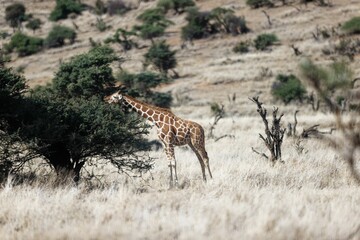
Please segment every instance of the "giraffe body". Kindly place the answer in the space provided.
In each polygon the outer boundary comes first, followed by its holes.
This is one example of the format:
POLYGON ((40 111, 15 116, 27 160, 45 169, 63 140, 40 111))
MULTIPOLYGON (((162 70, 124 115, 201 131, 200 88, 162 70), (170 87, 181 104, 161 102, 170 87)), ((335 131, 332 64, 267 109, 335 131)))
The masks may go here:
POLYGON ((203 178, 206 182, 206 175, 205 170, 207 167, 210 177, 212 178, 211 171, 209 165, 209 159, 205 147, 205 136, 203 128, 198 123, 182 119, 173 114, 170 110, 153 106, 126 95, 123 95, 119 93, 115 93, 107 98, 108 103, 122 103, 129 106, 141 116, 154 123, 157 128, 157 134, 164 146, 167 158, 169 160, 170 174, 170 186, 172 187, 175 179, 176 186, 178 183, 176 167, 176 161, 174 151, 175 146, 189 145, 191 149, 195 152, 201 166, 203 178))

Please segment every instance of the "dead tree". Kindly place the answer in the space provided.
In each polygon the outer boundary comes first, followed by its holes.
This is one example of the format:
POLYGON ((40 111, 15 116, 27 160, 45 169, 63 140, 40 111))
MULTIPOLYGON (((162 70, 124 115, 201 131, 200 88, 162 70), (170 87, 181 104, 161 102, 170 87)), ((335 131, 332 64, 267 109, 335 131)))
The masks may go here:
POLYGON ((263 12, 267 19, 269 26, 270 28, 272 25, 271 18, 270 17, 266 11, 265 10, 261 11, 263 12))
POLYGON ((294 124, 293 126, 290 122, 288 125, 287 137, 288 136, 292 136, 296 137, 296 132, 297 122, 298 124, 297 119, 297 114, 299 111, 300 110, 296 110, 294 114, 294 124))
POLYGON ((269 124, 267 118, 267 111, 262 105, 264 104, 258 101, 258 97, 248 98, 257 105, 257 111, 262 119, 264 123, 265 131, 265 137, 261 134, 259 134, 260 139, 262 139, 270 152, 270 157, 263 153, 260 153, 253 148, 252 148, 254 152, 268 159, 273 163, 278 160, 282 161, 281 160, 281 147, 286 129, 282 129, 280 125, 280 121, 284 114, 281 114, 280 117, 277 117, 278 113, 278 108, 274 107, 272 117, 273 115, 272 125, 270 129, 269 124))

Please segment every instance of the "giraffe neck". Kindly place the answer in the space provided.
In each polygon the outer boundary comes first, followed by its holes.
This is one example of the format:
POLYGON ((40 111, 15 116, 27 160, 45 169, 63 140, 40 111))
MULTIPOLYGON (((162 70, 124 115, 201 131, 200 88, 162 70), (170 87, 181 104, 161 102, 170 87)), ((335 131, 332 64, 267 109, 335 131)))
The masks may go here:
POLYGON ((150 121, 155 123, 159 121, 160 119, 160 115, 165 114, 170 112, 169 110, 157 107, 138 100, 129 96, 125 95, 123 95, 124 103, 129 106, 141 116, 146 119, 150 121))

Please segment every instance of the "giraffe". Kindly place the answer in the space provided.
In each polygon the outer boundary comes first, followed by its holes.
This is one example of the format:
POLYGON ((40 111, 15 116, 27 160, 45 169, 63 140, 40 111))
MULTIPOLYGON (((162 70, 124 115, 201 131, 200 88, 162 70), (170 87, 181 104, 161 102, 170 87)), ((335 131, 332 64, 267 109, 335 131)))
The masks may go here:
POLYGON ((176 161, 174 151, 174 147, 177 146, 188 145, 196 155, 199 161, 201 168, 203 179, 206 182, 206 176, 205 169, 207 168, 210 176, 212 179, 212 174, 210 168, 208 155, 205 149, 205 139, 203 127, 195 122, 179 118, 168 109, 157 107, 141 101, 119 92, 117 92, 105 98, 108 103, 116 103, 123 104, 133 109, 137 114, 153 123, 157 128, 157 134, 160 140, 162 141, 169 164, 170 172, 170 187, 173 187, 175 179, 175 185, 178 186, 178 180, 176 166, 176 161))

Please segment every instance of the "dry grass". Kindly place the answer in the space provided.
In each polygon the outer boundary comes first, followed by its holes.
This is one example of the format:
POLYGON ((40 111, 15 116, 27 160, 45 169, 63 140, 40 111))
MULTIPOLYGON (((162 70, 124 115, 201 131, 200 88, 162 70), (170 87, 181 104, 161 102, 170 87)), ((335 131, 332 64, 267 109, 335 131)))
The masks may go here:
MULTIPOLYGON (((176 149, 180 185, 180 189, 168 190, 168 180, 169 174, 165 154, 161 151, 151 152, 151 156, 158 158, 151 175, 147 174, 141 179, 130 179, 125 176, 114 175, 108 179, 110 185, 103 189, 96 188, 90 189, 83 184, 78 187, 54 187, 50 184, 13 185, 9 181, 0 192, 0 233, 3 239, 202 239, 346 239, 351 235, 353 240, 360 237, 359 227, 360 211, 360 190, 351 177, 345 163, 326 144, 315 139, 306 140, 301 143, 306 152, 299 155, 292 139, 286 139, 283 148, 283 156, 284 164, 277 164, 273 167, 266 161, 251 151, 251 146, 265 150, 256 133, 262 132, 262 121, 257 117, 237 117, 219 120, 224 129, 216 129, 215 134, 234 134, 236 138, 224 138, 216 142, 211 139, 206 142, 214 178, 206 183, 201 181, 200 166, 194 154, 186 148, 176 149)), ((329 119, 329 116, 318 114, 315 118, 299 117, 299 124, 310 124, 314 121, 329 119)), ((211 119, 197 119, 205 127, 211 119)))
MULTIPOLYGON (((177 52, 178 65, 177 70, 182 77, 169 85, 160 87, 160 91, 170 91, 184 102, 172 110, 181 117, 195 120, 208 128, 211 121, 209 103, 215 101, 224 104, 229 117, 221 120, 215 130, 214 135, 232 134, 236 138, 224 138, 218 141, 207 139, 207 148, 214 177, 204 185, 201 176, 200 166, 194 154, 186 148, 176 149, 181 189, 168 190, 169 172, 163 151, 151 152, 151 156, 157 158, 155 168, 141 179, 133 179, 117 174, 107 175, 107 188, 89 188, 84 182, 77 187, 54 187, 52 183, 14 184, 10 180, 0 191, 0 239, 325 239, 360 239, 360 190, 340 156, 325 143, 312 139, 300 142, 305 151, 299 154, 294 139, 285 139, 283 147, 283 164, 277 164, 273 167, 265 160, 251 151, 251 146, 266 152, 257 134, 263 131, 262 123, 248 97, 259 95, 268 108, 280 104, 271 98, 270 89, 274 78, 278 73, 296 74, 300 58, 294 55, 289 45, 294 44, 306 55, 321 63, 328 63, 332 57, 322 55, 321 49, 329 44, 328 40, 315 41, 311 34, 317 26, 331 28, 359 14, 360 5, 358 0, 333 0, 334 7, 322 8, 311 5, 299 11, 290 5, 266 10, 274 23, 269 29, 265 15, 260 10, 249 10, 244 1, 220 0, 196 1, 201 10, 208 10, 220 6, 232 7, 238 16, 244 16, 253 32, 237 37, 219 35, 214 38, 196 41, 185 49, 180 48, 180 27, 185 24, 184 15, 168 16, 176 25, 170 27, 166 39, 177 52), (276 33, 281 41, 281 45, 275 46, 271 52, 252 51, 240 56, 231 50, 237 42, 254 39, 260 33, 276 33), (237 96, 236 103, 229 103, 226 98, 235 92, 237 96), (272 76, 261 77, 264 68, 271 69, 272 76)), ((61 62, 90 49, 89 36, 99 42, 112 35, 118 27, 131 28, 137 15, 145 9, 155 5, 156 1, 150 1, 121 17, 102 16, 103 20, 113 28, 101 33, 95 28, 96 16, 86 11, 74 21, 79 27, 77 42, 73 45, 49 50, 24 58, 19 58, 13 53, 11 67, 26 66, 24 74, 31 86, 49 83, 61 62)), ((311 112, 309 106, 286 105, 279 108, 286 113, 283 119, 284 123, 293 122, 293 112, 297 109, 301 110, 298 117, 298 131, 318 123, 327 131, 332 125, 332 116, 311 112)), ((28 11, 46 22, 37 35, 44 38, 53 25, 46 20, 54 4, 54 0, 18 0, 25 3, 28 11)), ((144 49, 125 54, 115 45, 118 54, 127 60, 123 67, 132 71, 141 71, 144 49)), ((4 8, 14 1, 5 0, 0 3, 0 26, 4 31, 13 32, 4 21, 4 8)), ((351 63, 357 77, 360 72, 358 60, 351 63)), ((72 27, 72 20, 63 20, 58 23, 72 27)), ((150 138, 155 140, 156 134, 152 131, 150 138)), ((99 173, 109 173, 105 169, 99 173)), ((141 41, 144 46, 150 43, 141 41)))

